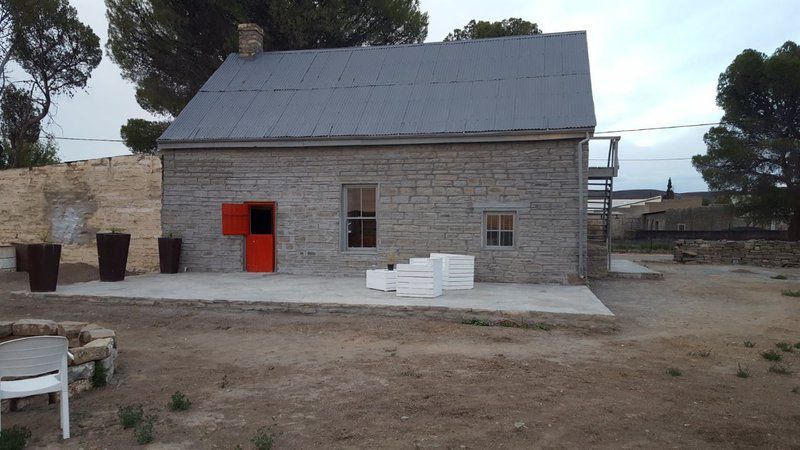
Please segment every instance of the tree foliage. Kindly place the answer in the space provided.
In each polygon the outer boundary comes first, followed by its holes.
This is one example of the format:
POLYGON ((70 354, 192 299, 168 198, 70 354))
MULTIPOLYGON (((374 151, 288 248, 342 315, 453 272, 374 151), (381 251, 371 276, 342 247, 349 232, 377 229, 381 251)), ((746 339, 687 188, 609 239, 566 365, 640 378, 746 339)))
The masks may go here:
MULTIPOLYGON (((106 0, 109 29, 108 52, 121 69, 123 76, 135 84, 137 101, 146 111, 169 118, 176 116, 229 54, 238 50, 237 23, 253 22, 264 28, 264 47, 266 51, 296 49, 321 48, 422 42, 427 35, 428 16, 419 10, 419 0, 275 0, 267 2, 260 0, 106 0)), ((143 136, 159 125, 138 121, 126 124, 124 134, 143 136)), ((137 143, 126 143, 132 150, 137 143)))
POLYGON ((451 41, 477 39, 509 36, 541 34, 542 33, 537 24, 518 18, 510 18, 493 22, 472 20, 462 29, 455 29, 445 37, 444 41, 451 41))
POLYGON ((667 188, 663 197, 665 199, 673 199, 675 198, 675 194, 673 188, 671 177, 669 178, 668 179, 667 188))
POLYGON ((721 125, 711 128, 704 138, 707 148, 707 154, 693 156, 693 163, 711 189, 726 191, 734 195, 734 202, 738 212, 749 215, 755 221, 766 222, 777 219, 789 222, 789 237, 794 240, 800 239, 800 47, 790 40, 775 51, 771 56, 749 49, 738 55, 719 78, 717 104, 725 111, 721 125))
POLYGON ((0 127, 3 131, 2 159, 8 167, 21 167, 51 162, 56 149, 54 141, 37 142, 41 128, 41 122, 49 115, 55 98, 59 96, 72 96, 76 91, 85 87, 92 71, 100 62, 102 55, 98 38, 89 27, 78 20, 76 10, 65 0, 0 0, 0 24, 3 28, 0 32, 0 73, 2 77, 2 123, 0 127), (24 74, 20 79, 7 79, 7 62, 14 62, 24 74))
POLYGON ((121 127, 121 135, 126 144, 133 153, 138 154, 153 154, 157 152, 156 140, 166 129, 170 123, 169 121, 150 121, 142 119, 129 119, 126 124, 121 127))

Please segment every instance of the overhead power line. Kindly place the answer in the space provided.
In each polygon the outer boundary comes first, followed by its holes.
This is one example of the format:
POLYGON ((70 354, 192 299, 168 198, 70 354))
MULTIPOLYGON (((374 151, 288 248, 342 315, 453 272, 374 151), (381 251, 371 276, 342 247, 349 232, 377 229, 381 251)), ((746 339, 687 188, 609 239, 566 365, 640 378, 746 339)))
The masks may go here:
MULTIPOLYGON (((595 134, 602 134, 621 133, 647 131, 686 128, 718 125, 724 122, 709 122, 707 123, 687 124, 660 126, 648 127, 629 129, 614 130, 600 131, 596 131, 595 134)), ((121 139, 103 138, 69 137, 61 136, 53 136, 54 139, 62 140, 77 141, 102 142, 115 142, 122 143, 125 141, 121 139)))

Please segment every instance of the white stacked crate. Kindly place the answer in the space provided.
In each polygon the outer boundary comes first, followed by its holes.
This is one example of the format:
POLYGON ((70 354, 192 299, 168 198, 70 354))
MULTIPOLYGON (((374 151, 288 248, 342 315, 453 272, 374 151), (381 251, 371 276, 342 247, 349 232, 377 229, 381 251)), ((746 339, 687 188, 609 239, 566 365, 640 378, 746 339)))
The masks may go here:
POLYGON ((408 264, 399 264, 396 266, 397 278, 397 295, 407 297, 421 297, 430 298, 437 297, 442 295, 442 260, 438 259, 418 258, 412 258, 412 263, 408 264))
POLYGON ((397 278, 396 276, 397 270, 378 269, 366 270, 366 287, 369 289, 374 289, 386 292, 396 290, 397 278))
POLYGON ((443 262, 443 289, 447 290, 474 289, 474 263, 475 257, 470 255, 431 253, 430 259, 441 259, 443 262))

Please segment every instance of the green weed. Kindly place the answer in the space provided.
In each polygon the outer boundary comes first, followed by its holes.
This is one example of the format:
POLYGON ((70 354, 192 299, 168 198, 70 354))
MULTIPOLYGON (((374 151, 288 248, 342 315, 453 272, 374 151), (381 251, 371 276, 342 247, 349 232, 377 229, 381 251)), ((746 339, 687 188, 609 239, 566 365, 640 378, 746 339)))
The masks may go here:
POLYGON ((169 409, 173 411, 184 411, 189 409, 191 405, 191 401, 189 400, 187 396, 179 391, 178 391, 171 395, 171 399, 169 405, 169 409))
POLYGON ((158 417, 157 415, 147 415, 134 427, 134 436, 137 443, 141 445, 152 443, 155 438, 154 425, 158 417))
POLYGON ((682 372, 681 370, 677 368, 671 367, 666 370, 666 373, 671 376, 676 377, 682 376, 682 372))
POLYGON ((791 374, 791 372, 787 367, 780 364, 774 364, 768 368, 769 372, 777 374, 786 375, 791 374))
POLYGON ((27 427, 15 425, 10 428, 0 431, 0 449, 5 450, 19 450, 24 449, 32 434, 30 430, 27 427))
POLYGON ((273 446, 274 442, 274 435, 268 427, 264 427, 259 429, 255 436, 251 440, 251 441, 257 450, 271 450, 273 446))
POLYGON ((781 360, 783 358, 778 353, 773 350, 768 350, 763 352, 762 351, 761 355, 765 360, 776 362, 781 360))
POLYGON ((743 342, 744 347, 748 348, 752 348, 755 347, 756 344, 754 342, 747 340, 743 342))
POLYGON ((750 377, 750 373, 748 369, 746 367, 742 369, 741 365, 738 365, 736 376, 740 378, 746 378, 750 377))
POLYGON ((782 293, 783 296, 796 297, 800 297, 800 290, 784 290, 782 293))
POLYGON ((121 426, 126 429, 132 428, 139 424, 142 421, 144 414, 143 408, 141 404, 130 404, 132 405, 123 406, 118 408, 118 416, 121 426))
POLYGON ((93 373, 91 379, 91 383, 92 387, 97 388, 103 387, 107 385, 107 371, 105 367, 101 361, 95 361, 93 373))
POLYGON ((776 347, 785 352, 792 352, 793 350, 792 345, 786 342, 779 342, 775 344, 776 347))

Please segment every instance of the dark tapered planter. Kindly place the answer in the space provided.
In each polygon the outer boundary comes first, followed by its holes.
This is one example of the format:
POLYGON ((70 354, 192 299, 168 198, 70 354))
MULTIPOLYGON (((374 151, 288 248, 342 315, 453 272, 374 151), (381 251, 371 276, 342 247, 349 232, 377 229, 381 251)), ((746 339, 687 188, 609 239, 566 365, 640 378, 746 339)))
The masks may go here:
POLYGON ((131 235, 124 233, 96 233, 100 281, 112 282, 124 280, 126 269, 130 239, 131 235))
POLYGON ((162 237, 158 239, 160 270, 161 273, 170 274, 178 273, 179 269, 181 247, 182 239, 178 238, 162 237))
POLYGON ((29 276, 29 283, 31 292, 56 292, 61 251, 61 245, 55 244, 28 244, 26 249, 27 257, 27 269, 29 276))

